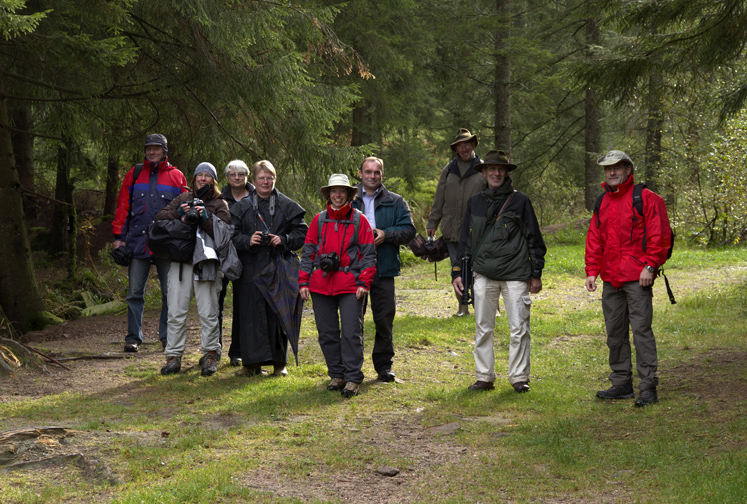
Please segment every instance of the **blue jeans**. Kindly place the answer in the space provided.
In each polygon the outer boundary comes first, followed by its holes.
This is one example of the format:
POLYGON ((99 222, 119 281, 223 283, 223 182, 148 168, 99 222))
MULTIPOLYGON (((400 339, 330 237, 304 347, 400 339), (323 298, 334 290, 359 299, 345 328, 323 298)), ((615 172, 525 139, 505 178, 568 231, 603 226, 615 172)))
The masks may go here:
POLYGON ((143 344, 142 324, 144 305, 144 293, 150 270, 151 263, 155 263, 161 287, 162 297, 162 304, 159 325, 159 339, 162 343, 167 341, 167 325, 168 309, 167 305, 168 275, 170 264, 169 259, 155 258, 151 259, 132 259, 129 268, 129 288, 126 300, 128 308, 128 331, 125 339, 126 343, 132 343, 143 344))

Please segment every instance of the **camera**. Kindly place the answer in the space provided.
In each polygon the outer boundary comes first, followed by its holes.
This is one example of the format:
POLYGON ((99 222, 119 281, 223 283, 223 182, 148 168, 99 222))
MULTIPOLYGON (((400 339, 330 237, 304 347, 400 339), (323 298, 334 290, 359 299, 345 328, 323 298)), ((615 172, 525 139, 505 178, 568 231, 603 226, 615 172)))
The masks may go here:
POLYGON ((204 206, 205 205, 203 201, 197 198, 195 198, 190 201, 185 202, 190 208, 187 212, 184 217, 184 222, 191 225, 195 225, 199 223, 201 219, 200 211, 199 213, 195 207, 198 206, 204 206))
POLYGON ((263 245, 268 245, 271 239, 270 235, 267 231, 263 231, 261 234, 260 241, 260 245, 265 246, 263 245))
POLYGON ((340 260, 336 252, 332 252, 327 254, 320 254, 320 269, 325 272, 334 272, 339 270, 340 260))

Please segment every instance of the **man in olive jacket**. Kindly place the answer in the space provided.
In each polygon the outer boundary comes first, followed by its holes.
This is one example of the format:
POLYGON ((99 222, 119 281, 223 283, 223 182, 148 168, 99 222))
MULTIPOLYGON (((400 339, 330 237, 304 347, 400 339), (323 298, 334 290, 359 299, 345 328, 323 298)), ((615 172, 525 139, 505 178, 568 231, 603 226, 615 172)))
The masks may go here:
MULTIPOLYGON (((393 335, 393 323, 396 312, 395 288, 394 277, 400 276, 400 263, 399 246, 411 242, 416 233, 409 206, 402 196, 387 190, 382 183, 383 171, 383 160, 375 157, 367 157, 361 164, 359 175, 362 181, 358 186, 358 198, 353 201, 352 206, 362 211, 371 223, 375 237, 374 242, 377 254, 377 268, 370 290, 373 318, 376 328, 375 340, 372 355, 372 360, 379 379, 386 382, 395 381, 395 376, 391 369, 394 354, 393 335)), ((361 320, 365 312, 368 297, 362 305, 361 320)))
MULTIPOLYGON (((475 168, 480 161, 474 150, 478 143, 477 136, 472 134, 466 128, 460 128, 450 146, 454 156, 441 172, 426 228, 429 236, 433 237, 440 223, 442 236, 448 248, 452 268, 460 263, 456 262, 458 245, 462 228, 462 221, 469 198, 478 193, 485 187, 485 180, 475 168)), ((460 304, 456 316, 468 315, 468 305, 460 304)))
MULTIPOLYGON (((474 354, 477 380, 469 390, 493 390, 495 378, 495 358, 493 346, 496 310, 502 293, 510 330, 508 369, 508 379, 516 392, 529 392, 530 370, 530 293, 539 293, 542 288, 541 277, 546 249, 531 202, 526 195, 513 189, 509 172, 516 168, 503 151, 493 150, 486 155, 485 160, 475 166, 487 182, 487 188, 470 198, 464 218, 458 254, 459 264, 465 255, 470 256, 474 278, 473 287, 476 327, 474 354)), ((460 265, 452 269, 453 288, 460 297, 463 290, 460 265)))

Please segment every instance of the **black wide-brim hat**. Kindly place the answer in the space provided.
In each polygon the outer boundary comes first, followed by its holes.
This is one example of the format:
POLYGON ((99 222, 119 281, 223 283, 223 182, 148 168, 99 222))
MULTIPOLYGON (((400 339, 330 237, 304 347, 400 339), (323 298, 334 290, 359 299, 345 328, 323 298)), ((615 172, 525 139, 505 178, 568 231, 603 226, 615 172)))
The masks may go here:
POLYGON ((517 167, 517 165, 510 163, 508 156, 503 150, 490 150, 481 161, 473 167, 475 171, 479 171, 482 172, 483 168, 488 165, 496 165, 505 166, 509 172, 513 170, 517 167))

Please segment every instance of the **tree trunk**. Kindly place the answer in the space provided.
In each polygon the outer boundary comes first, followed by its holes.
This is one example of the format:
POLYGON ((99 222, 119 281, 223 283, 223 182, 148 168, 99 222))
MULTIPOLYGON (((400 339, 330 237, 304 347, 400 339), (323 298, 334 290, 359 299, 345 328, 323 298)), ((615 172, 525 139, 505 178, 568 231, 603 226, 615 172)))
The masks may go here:
POLYGON ((511 140, 511 127, 510 86, 511 72, 508 41, 510 34, 510 22, 511 0, 496 0, 497 27, 494 33, 495 41, 495 62, 493 90, 494 96, 494 147, 505 151, 510 154, 512 149, 511 140))
POLYGON ((73 199, 73 185, 70 179, 71 165, 75 147, 74 143, 63 133, 63 143, 58 146, 57 165, 57 174, 55 194, 55 199, 63 203, 58 203, 54 206, 50 245, 50 250, 54 252, 63 252, 67 255, 68 265, 68 277, 74 279, 77 267, 76 248, 76 233, 77 229, 76 214, 73 199))
POLYGON ((6 101, 2 92, 2 82, 0 82, 0 213, 3 217, 0 221, 0 257, 5 258, 0 263, 0 305, 5 314, 14 327, 22 332, 28 328, 37 314, 43 312, 44 304, 40 295, 34 274, 23 206, 21 188, 13 154, 6 101))
MULTIPOLYGON (((31 106, 25 106, 16 108, 13 112, 13 123, 17 131, 11 132, 12 144, 16 167, 21 185, 25 190, 36 192, 34 170, 34 137, 29 133, 33 128, 33 119, 31 106)), ((23 198, 23 203, 25 214, 27 219, 32 221, 36 219, 38 215, 38 209, 37 200, 34 196, 25 195, 23 198)))
POLYGON ((639 177, 639 181, 645 182, 648 188, 655 192, 658 190, 658 172, 661 160, 662 140, 662 130, 664 122, 662 107, 663 107, 662 93, 663 85, 663 79, 661 74, 657 72, 650 76, 647 100, 648 115, 644 171, 642 181, 639 177))
POLYGON ((352 110, 352 123, 351 146, 355 147, 365 145, 373 142, 373 136, 371 133, 373 125, 372 117, 370 111, 371 103, 367 101, 362 101, 352 110))
POLYGON ((108 216, 106 215, 114 216, 116 210, 117 198, 120 185, 119 176, 119 157, 113 153, 110 152, 107 164, 107 175, 105 193, 105 198, 103 211, 103 215, 108 216))
MULTIPOLYGON (((599 193, 600 169, 595 160, 600 152, 600 108, 596 91, 592 86, 588 84, 585 95, 585 209, 592 211, 599 193)), ((586 22, 586 33, 587 59, 592 57, 589 47, 599 45, 600 39, 599 27, 595 18, 589 18, 586 22)))

